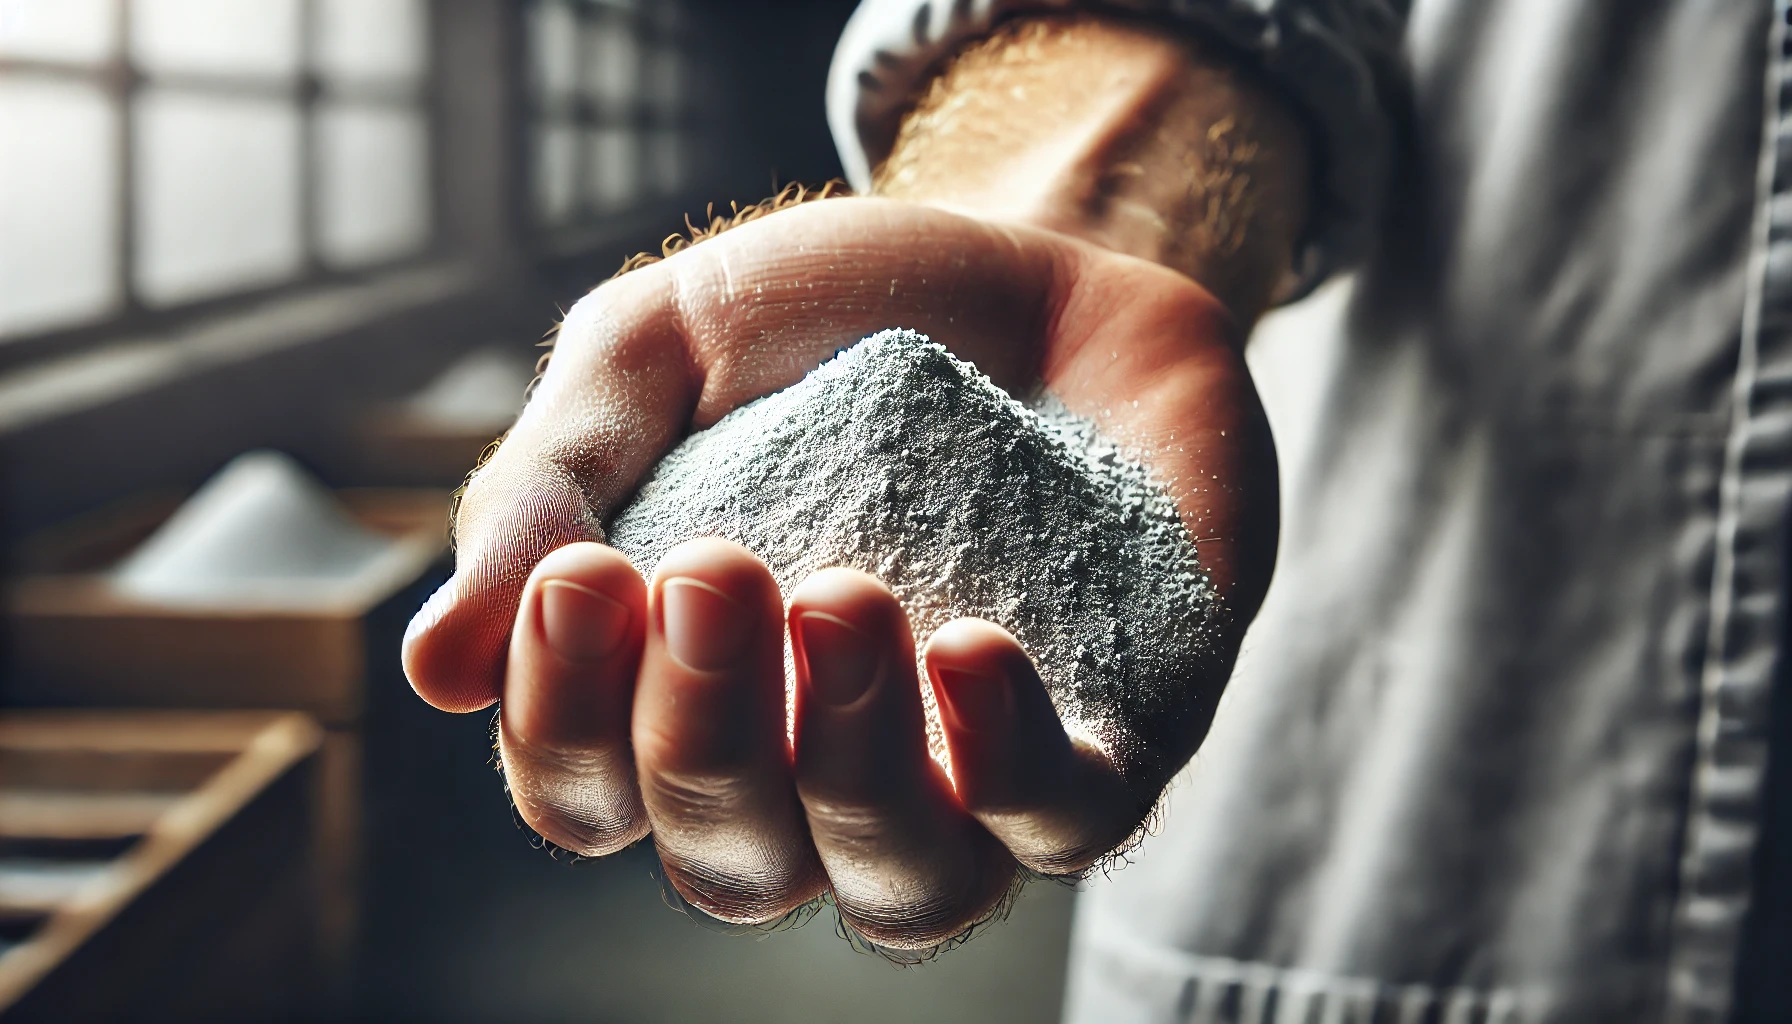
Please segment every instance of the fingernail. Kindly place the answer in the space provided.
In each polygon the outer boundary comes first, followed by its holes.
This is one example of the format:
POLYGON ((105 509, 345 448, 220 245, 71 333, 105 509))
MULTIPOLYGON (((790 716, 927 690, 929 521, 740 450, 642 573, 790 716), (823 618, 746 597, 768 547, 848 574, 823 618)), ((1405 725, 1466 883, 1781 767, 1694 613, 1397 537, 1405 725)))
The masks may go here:
POLYGON ((665 581, 661 588, 662 619, 668 652, 681 665, 694 671, 712 672, 731 667, 746 649, 751 625, 743 607, 719 589, 707 583, 687 577, 675 577, 665 581))
POLYGON ((543 583, 541 589, 541 617, 543 633, 549 647, 566 660, 578 662, 600 659, 614 652, 625 637, 629 621, 629 610, 624 604, 596 590, 565 580, 550 579, 543 583))
POLYGON ((940 681, 939 692, 942 696, 943 710, 950 720, 949 724, 968 731, 991 731, 1006 725, 1013 713, 1010 686, 1003 676, 937 666, 935 672, 940 681))
POLYGON ((808 672, 808 687, 824 703, 837 706, 849 705, 867 692, 875 681, 882 666, 880 655, 871 637, 843 619, 822 612, 805 612, 798 617, 801 650, 808 672))

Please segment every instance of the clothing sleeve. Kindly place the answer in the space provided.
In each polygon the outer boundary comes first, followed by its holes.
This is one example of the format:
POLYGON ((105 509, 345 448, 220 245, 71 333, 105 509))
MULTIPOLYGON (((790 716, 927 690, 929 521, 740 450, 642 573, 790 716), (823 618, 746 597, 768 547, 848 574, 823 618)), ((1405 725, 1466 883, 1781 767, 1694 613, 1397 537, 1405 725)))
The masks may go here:
POLYGON ((1152 16, 1198 28, 1249 56, 1290 99, 1309 126, 1316 159, 1316 203, 1313 217, 1296 257, 1297 297, 1361 258, 1374 240, 1393 143, 1387 87, 1398 73, 1407 0, 862 0, 836 46, 827 89, 827 116, 850 183, 861 192, 869 189, 871 170, 891 152, 902 116, 940 60, 966 43, 988 33, 997 22, 1016 14, 1105 9, 1152 16))

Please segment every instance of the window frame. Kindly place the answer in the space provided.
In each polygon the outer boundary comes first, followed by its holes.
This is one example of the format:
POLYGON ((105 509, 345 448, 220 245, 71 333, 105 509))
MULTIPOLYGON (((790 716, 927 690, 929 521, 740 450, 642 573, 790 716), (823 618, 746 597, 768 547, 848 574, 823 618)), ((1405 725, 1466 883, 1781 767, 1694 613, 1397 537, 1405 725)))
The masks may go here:
POLYGON ((668 5, 660 0, 636 0, 627 6, 610 0, 519 0, 513 6, 517 87, 513 123, 513 148, 518 160, 512 214, 524 246, 540 260, 551 262, 574 258, 614 244, 617 239, 637 237, 657 224, 676 224, 692 196, 706 191, 712 183, 694 171, 693 155, 703 123, 687 87, 675 110, 669 112, 651 97, 652 53, 660 47, 671 47, 687 59, 693 51, 687 4, 668 5), (589 96, 581 81, 570 101, 555 101, 539 93, 530 27, 536 9, 551 4, 571 7, 583 40, 592 24, 604 22, 627 27, 634 35, 636 54, 633 100, 621 106, 605 105, 589 96), (634 131, 637 141, 634 166, 641 184, 633 198, 611 210, 596 206, 588 191, 591 152, 585 137, 592 131, 619 128, 634 131), (540 215, 535 192, 539 169, 538 131, 551 124, 570 127, 576 134, 573 169, 577 197, 573 214, 560 223, 549 222, 540 215), (678 132, 684 137, 683 170, 677 187, 663 192, 652 189, 651 141, 657 132, 678 132))
POLYGON ((446 180, 444 175, 441 88, 443 0, 425 0, 425 63, 413 87, 392 89, 358 83, 332 86, 317 66, 315 48, 320 0, 295 0, 298 11, 296 71, 289 76, 202 72, 147 72, 138 67, 130 48, 136 0, 108 0, 112 9, 111 58, 95 63, 0 55, 0 78, 15 76, 86 84, 98 88, 112 114, 115 158, 110 181, 116 213, 109 271, 115 298, 109 308, 82 322, 0 338, 0 373, 39 361, 71 356, 126 336, 155 334, 177 329, 203 319, 329 286, 362 282, 438 260, 445 255, 446 180), (234 289, 219 295, 159 305, 145 302, 138 284, 138 98, 150 88, 167 88, 191 95, 245 95, 289 101, 298 118, 298 203, 302 263, 297 273, 282 281, 234 289), (417 248, 397 257, 357 268, 330 267, 323 261, 320 217, 319 114, 329 101, 344 101, 362 108, 400 108, 422 117, 429 203, 425 235, 417 248))

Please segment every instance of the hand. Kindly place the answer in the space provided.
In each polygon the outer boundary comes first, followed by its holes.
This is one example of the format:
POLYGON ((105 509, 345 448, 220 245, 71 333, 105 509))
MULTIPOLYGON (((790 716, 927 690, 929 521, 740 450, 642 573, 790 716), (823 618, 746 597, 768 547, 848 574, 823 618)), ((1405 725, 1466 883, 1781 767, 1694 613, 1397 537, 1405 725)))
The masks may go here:
MULTIPOLYGON (((784 596, 751 553, 717 541, 691 542, 666 556, 650 586, 602 540, 602 525, 666 448, 746 401, 788 385, 857 337, 894 325, 923 331, 1016 393, 1037 379, 1131 450, 1170 492, 1237 627, 1196 706, 1210 714, 1241 634, 1262 595, 1274 557, 1276 507, 1274 453, 1230 317, 1211 295, 1179 273, 1057 233, 885 200, 840 198, 777 213, 598 288, 568 315, 552 365, 514 431, 473 481, 459 512, 457 573, 414 620, 405 645, 405 667, 419 694, 443 710, 472 711, 503 698, 500 749, 523 818, 555 844, 592 856, 616 851, 651 832, 672 885, 695 907, 735 923, 774 920, 831 886, 846 921, 888 947, 928 948, 976 921, 1009 889, 1017 863, 1056 874, 1085 868, 1133 832, 1169 776, 1123 777, 1100 751, 1067 738, 1024 651, 992 624, 961 619, 927 641, 927 672, 944 711, 952 777, 928 758, 909 629, 898 605, 874 579, 844 570, 825 570, 784 596), (786 738, 782 638, 787 622, 799 659, 795 749, 786 738)), ((1186 736, 1185 760, 1205 733, 1204 718, 1186 736)))

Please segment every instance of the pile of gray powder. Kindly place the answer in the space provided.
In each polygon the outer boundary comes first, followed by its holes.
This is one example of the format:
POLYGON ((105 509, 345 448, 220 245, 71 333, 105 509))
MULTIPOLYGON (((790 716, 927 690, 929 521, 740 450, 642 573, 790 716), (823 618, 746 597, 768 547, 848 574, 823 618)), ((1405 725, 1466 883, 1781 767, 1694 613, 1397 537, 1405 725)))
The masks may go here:
MULTIPOLYGON (((814 570, 843 565, 877 575, 909 613, 919 649, 934 629, 959 616, 980 616, 1007 628, 1033 657, 1067 729, 1102 747, 1123 770, 1167 768, 1212 669, 1213 636, 1220 612, 1173 502, 1082 420, 1049 396, 1023 406, 973 368, 913 331, 891 330, 864 339, 789 388, 740 408, 673 449, 610 525, 609 540, 649 575, 669 548, 694 537, 717 536, 739 542, 765 560, 786 595, 814 570)), ((929 687, 922 684, 936 756, 942 741, 929 687)))

